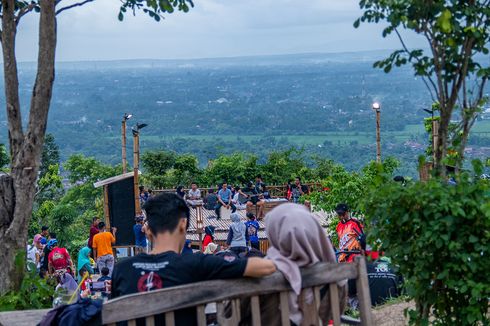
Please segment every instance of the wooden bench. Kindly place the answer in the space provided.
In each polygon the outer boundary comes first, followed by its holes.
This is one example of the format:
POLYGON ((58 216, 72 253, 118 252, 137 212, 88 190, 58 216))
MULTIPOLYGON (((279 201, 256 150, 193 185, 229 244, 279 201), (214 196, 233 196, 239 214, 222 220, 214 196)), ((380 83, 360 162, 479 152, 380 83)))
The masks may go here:
MULTIPOLYGON (((281 273, 277 272, 270 276, 257 279, 248 278, 229 280, 219 280, 196 283, 143 293, 132 294, 109 301, 103 305, 102 320, 104 325, 114 325, 121 321, 128 321, 128 326, 135 326, 137 318, 145 318, 147 326, 155 325, 155 315, 165 314, 166 326, 175 326, 174 311, 185 308, 196 307, 198 326, 206 326, 205 304, 217 302, 217 319, 220 326, 237 325, 240 320, 240 301, 246 298, 250 299, 252 326, 261 326, 259 295, 278 295, 281 312, 279 316, 282 325, 290 326, 289 315, 288 294, 291 288, 281 273), (231 316, 225 316, 225 306, 231 306, 231 316)), ((302 269, 303 289, 312 289, 314 294, 314 307, 318 310, 320 299, 320 288, 328 285, 332 313, 334 324, 373 325, 371 310, 371 303, 365 262, 364 258, 357 257, 355 263, 341 264, 320 263, 308 268, 302 269), (337 282, 346 279, 356 279, 359 303, 360 321, 345 317, 340 315, 337 282)), ((23 318, 29 317, 30 321, 41 320, 46 311, 44 309, 34 316, 32 311, 27 315, 23 311, 4 313, 0 313, 0 325, 22 325, 23 318), (8 320, 15 323, 4 323, 8 320)), ((316 319, 316 325, 321 325, 316 319)))

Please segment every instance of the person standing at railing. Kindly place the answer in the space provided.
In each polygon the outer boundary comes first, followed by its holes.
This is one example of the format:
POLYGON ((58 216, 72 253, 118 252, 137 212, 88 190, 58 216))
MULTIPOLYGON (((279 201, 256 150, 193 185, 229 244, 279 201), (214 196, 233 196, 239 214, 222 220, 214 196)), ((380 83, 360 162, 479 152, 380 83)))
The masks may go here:
POLYGON ((244 222, 241 222, 240 215, 236 213, 232 213, 230 217, 232 222, 230 226, 228 235, 226 243, 230 247, 228 248, 238 256, 243 253, 247 253, 247 244, 249 240, 249 236, 247 232, 247 228, 244 222))

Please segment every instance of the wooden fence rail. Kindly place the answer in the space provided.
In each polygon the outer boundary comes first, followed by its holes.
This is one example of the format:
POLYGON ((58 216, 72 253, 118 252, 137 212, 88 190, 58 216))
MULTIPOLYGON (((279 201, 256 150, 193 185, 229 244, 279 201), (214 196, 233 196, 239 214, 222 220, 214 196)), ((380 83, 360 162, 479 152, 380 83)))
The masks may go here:
MULTIPOLYGON (((272 197, 285 197, 287 193, 287 185, 267 185, 267 190, 272 197)), ((319 191, 323 190, 322 184, 318 183, 305 183, 309 187, 310 191, 319 191)), ((202 187, 198 188, 201 192, 201 196, 204 197, 208 194, 210 188, 215 191, 220 190, 215 187, 202 187)), ((153 193, 156 195, 162 193, 172 193, 176 191, 176 189, 152 189, 153 193)), ((191 189, 186 188, 182 189, 186 192, 191 189)))

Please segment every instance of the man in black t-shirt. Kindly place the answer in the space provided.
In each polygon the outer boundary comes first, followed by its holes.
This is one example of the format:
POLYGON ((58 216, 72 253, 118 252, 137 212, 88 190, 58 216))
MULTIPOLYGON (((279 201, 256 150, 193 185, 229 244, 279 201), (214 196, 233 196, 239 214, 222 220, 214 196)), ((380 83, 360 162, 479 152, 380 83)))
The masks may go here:
MULTIPOLYGON (((273 273, 276 269, 272 261, 259 258, 241 259, 232 256, 223 258, 210 255, 197 254, 181 255, 185 240, 189 217, 189 209, 184 200, 174 194, 162 194, 148 201, 144 207, 147 217, 149 237, 155 247, 150 254, 143 254, 123 260, 115 266, 112 278, 112 298, 114 298, 133 293, 149 291, 207 280, 239 278, 244 276, 255 277, 262 277, 273 273)), ((175 312, 175 325, 197 325, 196 309, 190 308, 180 310, 175 312)))
POLYGON ((388 299, 400 296, 402 280, 401 276, 393 269, 389 261, 383 258, 367 264, 367 271, 372 305, 374 306, 382 304, 388 299))

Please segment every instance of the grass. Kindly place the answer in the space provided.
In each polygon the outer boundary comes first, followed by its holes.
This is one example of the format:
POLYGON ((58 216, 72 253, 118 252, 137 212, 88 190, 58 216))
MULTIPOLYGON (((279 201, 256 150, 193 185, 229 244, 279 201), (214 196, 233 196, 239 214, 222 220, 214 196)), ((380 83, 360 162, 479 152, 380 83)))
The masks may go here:
MULTIPOLYGON (((158 142, 159 141, 166 141, 178 139, 185 139, 198 142, 201 141, 217 141, 217 140, 229 142, 241 141, 245 143, 249 143, 259 140, 264 137, 273 138, 280 142, 283 139, 287 139, 287 141, 298 146, 305 145, 322 145, 325 141, 329 141, 336 145, 349 145, 352 141, 362 145, 375 143, 375 133, 373 129, 373 132, 353 132, 349 131, 343 132, 330 132, 318 133, 307 135, 276 135, 272 136, 256 135, 244 135, 240 136, 234 135, 220 135, 219 137, 215 135, 189 135, 185 134, 168 136, 164 135, 160 136, 142 136, 143 140, 158 142)), ((419 135, 425 133, 424 127, 419 123, 414 125, 407 125, 403 131, 382 131, 381 137, 396 143, 402 143, 408 140, 414 135, 419 135)), ((474 126, 472 132, 484 136, 490 137, 490 119, 483 121, 478 121, 474 126)))

